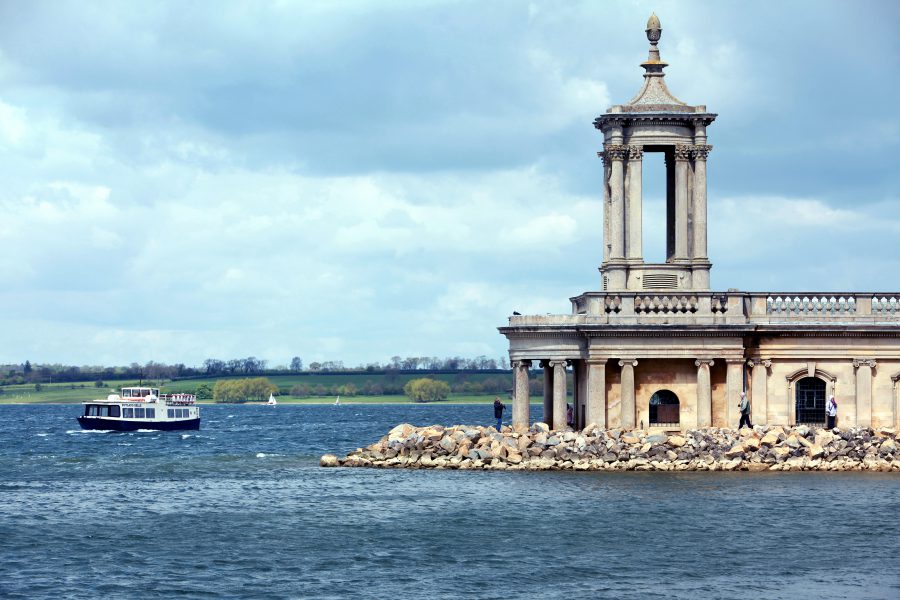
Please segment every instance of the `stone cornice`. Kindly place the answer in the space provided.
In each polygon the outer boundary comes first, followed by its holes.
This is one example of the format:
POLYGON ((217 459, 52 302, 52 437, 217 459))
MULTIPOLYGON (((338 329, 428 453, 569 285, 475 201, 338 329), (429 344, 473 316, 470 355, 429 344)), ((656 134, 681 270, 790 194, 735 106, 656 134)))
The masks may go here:
POLYGON ((593 123, 596 129, 601 129, 614 125, 622 126, 639 123, 643 125, 670 125, 683 126, 687 124, 694 125, 698 124, 706 126, 712 123, 718 115, 714 113, 673 113, 661 111, 653 112, 606 113, 596 118, 593 123))

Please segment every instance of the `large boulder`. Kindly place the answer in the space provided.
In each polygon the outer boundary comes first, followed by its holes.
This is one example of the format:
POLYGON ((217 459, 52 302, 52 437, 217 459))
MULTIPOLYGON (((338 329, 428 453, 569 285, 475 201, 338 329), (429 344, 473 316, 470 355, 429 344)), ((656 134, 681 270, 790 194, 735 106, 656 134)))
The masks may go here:
POLYGON ((817 444, 812 445, 808 446, 809 455, 811 459, 818 459, 824 457, 824 451, 823 447, 817 444))
POLYGON ((744 448, 741 444, 737 444, 725 452, 725 456, 730 459, 738 457, 743 456, 744 452, 744 448))
POLYGON ((336 455, 330 454, 324 454, 320 459, 320 466, 325 467, 336 467, 340 466, 339 460, 336 455))
POLYGON ((449 454, 453 453, 457 446, 457 445, 453 438, 449 436, 444 436, 440 441, 438 445, 446 452, 449 454))
POLYGON ((778 443, 778 434, 773 431, 770 431, 759 440, 760 445, 771 447, 778 443))
POLYGON ((390 430, 388 437, 388 442, 395 441, 402 441, 406 439, 415 432, 415 427, 409 424, 404 423, 397 426, 390 430))
POLYGON ((672 435, 674 436, 669 436, 667 440, 670 445, 676 448, 679 448, 685 445, 686 439, 679 435, 672 435))

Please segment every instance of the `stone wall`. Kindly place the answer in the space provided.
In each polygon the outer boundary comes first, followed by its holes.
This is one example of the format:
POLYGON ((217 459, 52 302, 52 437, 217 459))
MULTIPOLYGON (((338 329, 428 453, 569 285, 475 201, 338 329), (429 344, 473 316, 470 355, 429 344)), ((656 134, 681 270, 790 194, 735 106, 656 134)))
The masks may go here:
POLYGON ((541 422, 529 427, 504 428, 499 432, 492 427, 456 426, 447 428, 437 425, 419 428, 406 424, 398 425, 379 441, 365 448, 360 448, 343 458, 327 453, 320 460, 321 466, 512 470, 544 470, 765 471, 785 471, 806 470, 833 471, 863 470, 900 472, 900 454, 894 428, 841 428, 832 430, 798 427, 762 426, 740 430, 713 428, 691 430, 676 435, 642 430, 602 429, 591 425, 581 431, 551 431, 541 422))

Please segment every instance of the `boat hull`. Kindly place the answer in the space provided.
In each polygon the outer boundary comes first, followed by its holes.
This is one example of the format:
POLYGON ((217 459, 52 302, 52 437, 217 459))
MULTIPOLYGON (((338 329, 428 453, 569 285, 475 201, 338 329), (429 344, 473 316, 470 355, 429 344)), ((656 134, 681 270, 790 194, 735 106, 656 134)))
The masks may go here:
POLYGON ((124 419, 115 419, 99 417, 88 417, 80 416, 78 421, 82 429, 91 430, 131 431, 142 430, 158 430, 162 431, 195 430, 200 430, 200 418, 171 421, 136 421, 124 419))

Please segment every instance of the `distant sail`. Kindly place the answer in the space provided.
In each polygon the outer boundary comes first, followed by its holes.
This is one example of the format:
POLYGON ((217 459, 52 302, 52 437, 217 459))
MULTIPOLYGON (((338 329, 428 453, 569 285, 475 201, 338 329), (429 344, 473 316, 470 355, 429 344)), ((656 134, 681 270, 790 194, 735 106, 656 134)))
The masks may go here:
POLYGON ((270 394, 270 396, 268 400, 268 405, 275 405, 278 403, 277 402, 273 394, 270 394))
POLYGON ((339 406, 340 404, 340 396, 337 396, 337 397, 334 404, 335 406, 339 406))

